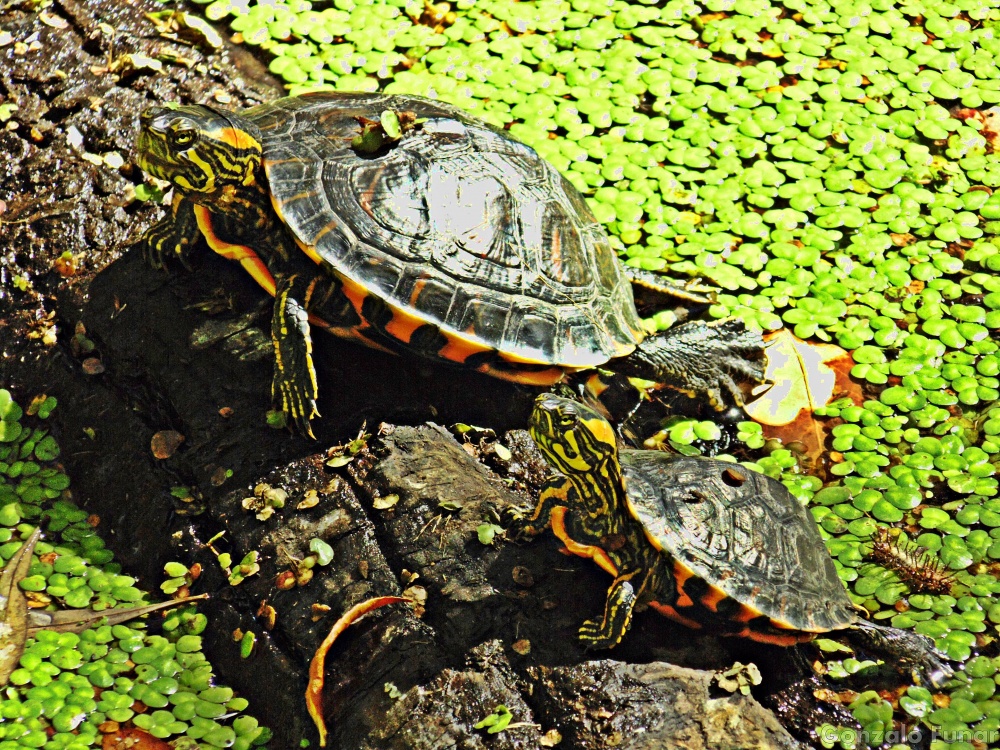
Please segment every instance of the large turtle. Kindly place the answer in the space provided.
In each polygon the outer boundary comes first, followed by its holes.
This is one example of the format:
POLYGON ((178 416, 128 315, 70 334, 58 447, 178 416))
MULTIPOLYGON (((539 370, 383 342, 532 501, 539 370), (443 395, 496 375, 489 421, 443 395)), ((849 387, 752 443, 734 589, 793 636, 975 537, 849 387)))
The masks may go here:
MULTIPOLYGON (((306 432, 316 411, 317 382, 311 355, 310 323, 380 349, 409 351, 517 382, 548 386, 572 372, 616 361, 616 370, 689 392, 704 393, 717 405, 727 396, 740 404, 740 382, 761 380, 763 349, 759 335, 733 320, 712 324, 690 322, 663 335, 647 336, 640 323, 626 273, 581 194, 530 147, 450 106, 419 97, 345 93, 323 93, 287 98, 232 114, 197 105, 150 109, 141 114, 137 159, 143 170, 174 185, 172 212, 142 238, 154 266, 171 256, 183 259, 201 235, 215 252, 239 262, 275 299, 272 331, 277 358, 272 391, 286 413, 306 432), (390 133, 380 123, 393 120, 400 132, 390 133)), ((631 271, 640 282, 690 298, 685 289, 663 284, 655 274, 631 271)))
POLYGON ((635 605, 641 602, 692 628, 706 627, 768 643, 791 646, 830 631, 844 631, 911 669, 915 678, 937 685, 952 674, 927 637, 869 622, 849 599, 817 528, 807 511, 780 482, 732 463, 707 458, 674 456, 660 451, 618 449, 613 427, 592 408, 549 393, 538 397, 530 422, 530 435, 559 475, 546 484, 535 509, 514 510, 513 536, 535 536, 550 526, 569 552, 593 560, 615 579, 609 589, 603 618, 586 621, 578 632, 589 648, 615 647, 627 632, 635 605))

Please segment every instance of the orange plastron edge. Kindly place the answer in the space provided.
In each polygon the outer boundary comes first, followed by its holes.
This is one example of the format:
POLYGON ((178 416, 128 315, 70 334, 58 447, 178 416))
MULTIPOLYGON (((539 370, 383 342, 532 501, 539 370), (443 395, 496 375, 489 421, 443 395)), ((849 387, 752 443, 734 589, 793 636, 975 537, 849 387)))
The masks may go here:
POLYGON ((568 551, 577 556, 591 559, 609 574, 617 578, 618 574, 618 569, 605 550, 597 546, 580 544, 570 537, 565 526, 565 515, 569 509, 563 506, 555 506, 551 512, 551 527, 554 533, 563 543, 568 551))
POLYGON ((267 267, 253 249, 247 246, 229 243, 222 240, 215 234, 213 226, 211 213, 206 207, 196 204, 193 208, 197 223, 208 244, 213 251, 227 259, 237 261, 258 283, 272 298, 276 293, 276 286, 274 278, 267 267))

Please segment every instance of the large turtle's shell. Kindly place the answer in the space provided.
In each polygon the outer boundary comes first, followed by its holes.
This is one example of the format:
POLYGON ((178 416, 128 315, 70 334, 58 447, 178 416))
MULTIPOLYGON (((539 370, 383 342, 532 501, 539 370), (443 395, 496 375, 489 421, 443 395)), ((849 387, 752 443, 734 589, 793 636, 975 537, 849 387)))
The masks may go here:
POLYGON ((453 107, 419 97, 370 94, 321 93, 283 99, 240 113, 262 130, 265 168, 275 208, 302 248, 377 299, 440 328, 443 333, 485 344, 511 360, 571 367, 593 366, 630 352, 643 336, 630 289, 604 232, 579 193, 531 148, 453 107), (351 139, 360 133, 359 117, 377 121, 385 110, 412 113, 427 120, 404 134, 401 140, 370 156, 351 147, 351 139))
POLYGON ((620 454, 630 512, 643 526, 651 542, 683 564, 696 575, 740 603, 750 605, 775 622, 799 631, 818 632, 839 629, 858 621, 858 614, 846 593, 813 519, 780 482, 730 463, 701 457, 680 457, 658 452, 623 450, 620 454))

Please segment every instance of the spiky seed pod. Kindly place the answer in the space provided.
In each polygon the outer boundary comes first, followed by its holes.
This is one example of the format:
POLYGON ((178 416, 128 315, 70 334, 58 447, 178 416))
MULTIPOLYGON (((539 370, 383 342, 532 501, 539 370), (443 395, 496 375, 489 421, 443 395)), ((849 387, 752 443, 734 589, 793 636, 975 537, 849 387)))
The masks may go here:
POLYGON ((903 532, 885 527, 878 527, 869 540, 870 548, 866 556, 883 567, 896 573, 900 580, 907 585, 912 593, 949 594, 954 583, 954 574, 946 569, 937 558, 933 557, 929 551, 908 540, 903 532))

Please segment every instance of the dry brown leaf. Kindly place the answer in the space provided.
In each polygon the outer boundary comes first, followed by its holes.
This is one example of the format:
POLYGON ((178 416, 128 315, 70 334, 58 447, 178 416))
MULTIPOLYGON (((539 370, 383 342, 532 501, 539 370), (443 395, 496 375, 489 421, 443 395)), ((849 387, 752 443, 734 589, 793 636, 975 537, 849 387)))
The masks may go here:
POLYGON ((322 693, 324 684, 325 660, 327 653, 339 635, 348 627, 369 613, 387 605, 410 601, 400 596, 386 596, 368 599, 353 606, 335 622, 327 636, 317 649, 310 664, 309 673, 309 681, 305 697, 308 712, 315 724, 320 737, 320 746, 325 747, 328 734, 323 716, 322 693))
POLYGON ((399 502, 400 498, 398 494, 390 494, 383 496, 375 497, 373 501, 373 507, 376 509, 382 510, 391 508, 399 502))
POLYGON ((85 359, 82 363, 82 367, 85 374, 90 375, 95 375, 103 373, 106 369, 100 359, 93 357, 85 359))
POLYGON ((120 728, 113 733, 105 734, 102 740, 102 750, 173 750, 171 745, 165 741, 157 738, 145 731, 134 727, 120 728))
POLYGON ((781 329, 768 338, 768 364, 765 377, 774 384, 760 397, 746 407, 747 414, 758 423, 776 426, 790 424, 804 410, 811 413, 831 400, 836 388, 836 372, 826 363, 850 355, 844 350, 832 344, 815 344, 799 339, 786 329, 781 329))
POLYGON ((543 735, 539 741, 540 746, 545 747, 555 747, 563 740, 561 733, 555 729, 550 729, 543 735))
POLYGON ((303 499, 296 506, 296 510, 305 510, 316 506, 319 502, 318 490, 312 489, 306 491, 303 499))
POLYGON ((166 459, 171 457, 179 447, 185 438, 181 433, 173 430, 163 430, 154 434, 151 440, 151 450, 155 458, 160 459, 166 459))
POLYGON ((17 667, 28 636, 28 606, 26 598, 19 586, 20 581, 25 578, 30 568, 34 548, 41 535, 41 530, 37 528, 13 555, 8 562, 0 575, 0 686, 6 685, 11 674, 17 667))
POLYGON ((125 608, 106 609, 97 611, 90 609, 70 609, 54 611, 35 610, 30 612, 27 619, 27 634, 33 638, 39 630, 51 630, 57 632, 67 632, 80 633, 99 621, 109 625, 115 625, 160 610, 174 607, 194 601, 208 599, 207 593, 194 596, 188 596, 157 603, 125 608))

